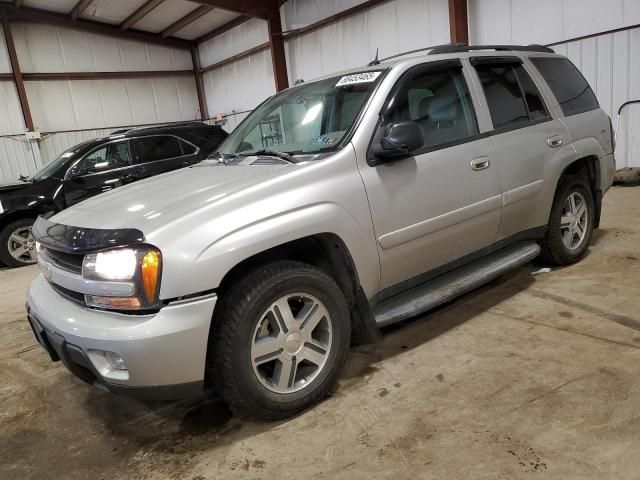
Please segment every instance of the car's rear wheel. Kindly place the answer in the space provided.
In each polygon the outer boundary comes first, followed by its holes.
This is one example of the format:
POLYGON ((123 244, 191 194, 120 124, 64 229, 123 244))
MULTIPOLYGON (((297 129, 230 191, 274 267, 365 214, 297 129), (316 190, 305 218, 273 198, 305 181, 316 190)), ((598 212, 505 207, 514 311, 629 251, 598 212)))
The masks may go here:
POLYGON ((586 179, 582 176, 567 176, 562 179, 555 196, 547 231, 542 241, 542 259, 546 262, 561 266, 575 263, 583 257, 589 247, 594 229, 595 207, 592 192, 586 179))
POLYGON ((32 264, 36 262, 36 254, 35 241, 32 234, 33 219, 21 219, 11 223, 4 227, 0 233, 0 261, 6 265, 12 267, 23 266, 32 264))
POLYGON ((320 270, 305 264, 287 261, 266 265, 249 274, 224 295, 218 306, 210 341, 210 377, 214 380, 217 390, 234 411, 241 416, 272 420, 289 417, 309 407, 327 395, 335 383, 345 361, 350 341, 350 318, 345 298, 334 280, 320 270))

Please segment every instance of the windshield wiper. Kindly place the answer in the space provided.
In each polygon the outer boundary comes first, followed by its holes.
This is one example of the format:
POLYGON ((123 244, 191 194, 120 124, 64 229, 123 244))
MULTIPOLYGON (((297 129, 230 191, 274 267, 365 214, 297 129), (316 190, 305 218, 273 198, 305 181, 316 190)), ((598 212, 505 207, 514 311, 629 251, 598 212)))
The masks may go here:
POLYGON ((276 157, 282 159, 291 163, 297 163, 293 159, 293 155, 284 152, 280 152, 275 150, 269 149, 262 149, 255 152, 245 153, 243 151, 242 155, 249 156, 271 156, 276 157))

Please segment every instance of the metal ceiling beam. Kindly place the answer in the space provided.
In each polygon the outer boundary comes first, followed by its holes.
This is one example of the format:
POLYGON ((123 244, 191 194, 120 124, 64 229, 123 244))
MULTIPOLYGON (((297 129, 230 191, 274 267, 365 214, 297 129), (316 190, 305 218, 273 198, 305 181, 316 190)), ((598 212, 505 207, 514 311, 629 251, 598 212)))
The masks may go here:
POLYGON ((195 43, 199 45, 228 31, 246 22, 252 18, 248 16, 242 15, 216 28, 196 39, 195 43))
POLYGON ((467 0, 449 0, 449 15, 450 37, 451 43, 460 43, 469 44, 469 30, 468 21, 467 0))
POLYGON ((208 13, 214 9, 214 7, 202 5, 186 15, 181 18, 161 32, 160 35, 162 38, 166 38, 170 36, 179 31, 203 16, 208 13))
POLYGON ((71 19, 75 21, 80 16, 93 0, 79 0, 76 4, 72 10, 70 14, 71 19))
POLYGON ((195 3, 221 9, 227 11, 265 20, 267 19, 267 0, 189 0, 195 3))
POLYGON ((127 30, 133 25, 149 13, 163 2, 165 0, 149 0, 140 7, 120 24, 121 30, 127 30))
POLYGON ((8 5, 0 4, 0 14, 3 14, 10 18, 26 21, 30 21, 47 24, 121 38, 125 38, 140 41, 160 44, 177 48, 188 49, 192 47, 193 43, 189 41, 173 38, 163 38, 158 35, 135 30, 123 30, 118 26, 82 19, 73 20, 67 15, 31 8, 24 7, 19 9, 12 5, 8 5))
POLYGON ((17 91, 24 119, 25 125, 28 131, 34 131, 34 125, 22 76, 20 68, 17 54, 12 34, 9 19, 6 15, 2 14, 1 21, 5 37, 7 48, 12 69, 13 76, 17 91))
POLYGON ((96 72, 60 72, 38 73, 22 73, 24 81, 72 80, 94 80, 117 79, 157 78, 167 77, 190 76, 194 73, 192 70, 161 70, 155 71, 144 70, 142 71, 118 71, 96 72))

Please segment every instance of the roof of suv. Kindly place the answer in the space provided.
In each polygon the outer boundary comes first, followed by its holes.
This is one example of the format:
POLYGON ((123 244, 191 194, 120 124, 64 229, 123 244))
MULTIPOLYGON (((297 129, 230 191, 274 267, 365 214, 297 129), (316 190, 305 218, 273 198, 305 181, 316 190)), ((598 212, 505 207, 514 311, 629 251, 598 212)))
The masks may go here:
POLYGON ((156 134, 159 133, 166 133, 183 129, 209 129, 207 128, 218 129, 222 127, 209 125, 205 123, 196 121, 189 121, 191 122, 170 123, 157 125, 137 127, 117 130, 111 133, 108 137, 112 137, 115 135, 123 135, 129 137, 133 137, 156 134))
POLYGON ((446 44, 417 49, 397 54, 381 59, 376 58, 367 65, 348 69, 343 71, 333 73, 311 80, 314 81, 355 73, 394 67, 404 62, 421 58, 425 60, 437 60, 441 58, 447 59, 464 57, 475 53, 480 55, 500 53, 501 54, 511 52, 519 54, 526 54, 530 53, 543 54, 551 54, 558 55, 555 51, 548 47, 540 45, 475 45, 471 46, 464 44, 446 44))

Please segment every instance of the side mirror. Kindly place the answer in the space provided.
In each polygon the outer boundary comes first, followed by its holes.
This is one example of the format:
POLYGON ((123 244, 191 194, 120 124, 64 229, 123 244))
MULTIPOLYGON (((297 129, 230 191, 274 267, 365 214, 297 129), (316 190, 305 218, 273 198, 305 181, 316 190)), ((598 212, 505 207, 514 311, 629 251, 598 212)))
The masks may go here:
POLYGON ((87 174, 86 169, 85 169, 81 166, 78 164, 70 169, 67 174, 67 179, 72 179, 87 174))
POLYGON ((374 155, 379 159, 384 160, 392 160, 410 157, 413 153, 424 145, 424 137, 422 128, 417 122, 411 121, 401 121, 403 122, 394 123, 387 126, 385 134, 380 140, 379 145, 374 145, 372 150, 374 155))

